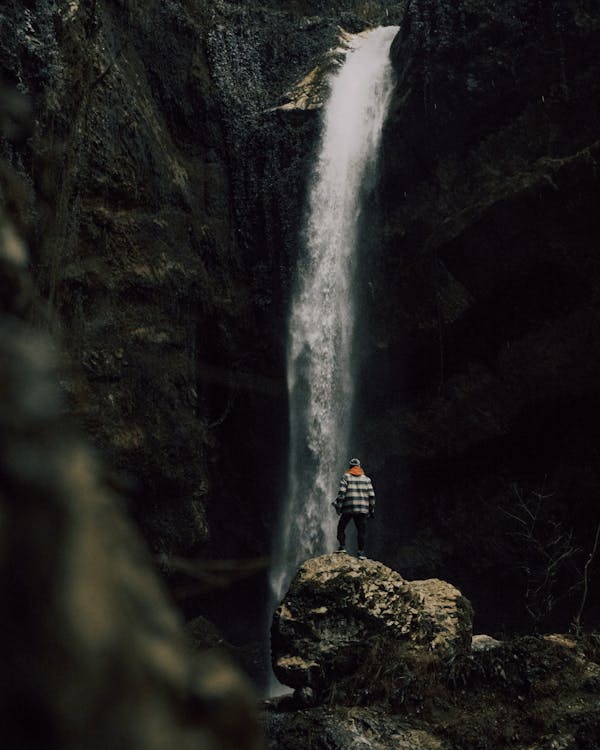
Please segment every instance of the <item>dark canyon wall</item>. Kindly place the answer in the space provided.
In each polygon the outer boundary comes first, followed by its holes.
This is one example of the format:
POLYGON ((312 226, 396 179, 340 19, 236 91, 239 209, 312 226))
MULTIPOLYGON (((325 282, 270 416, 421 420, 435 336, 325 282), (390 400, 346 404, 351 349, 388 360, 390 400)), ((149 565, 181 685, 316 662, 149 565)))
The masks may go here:
MULTIPOLYGON (((355 447, 376 480, 380 509, 371 531, 372 551, 408 577, 440 575, 460 586, 476 607, 476 624, 494 630, 543 622, 551 603, 580 577, 566 566, 544 581, 555 537, 584 550, 564 558, 581 566, 593 542, 599 477, 596 456, 598 405, 597 247, 598 3, 580 0, 561 4, 454 2, 264 2, 11 2, 0 10, 3 83, 29 98, 35 121, 32 139, 2 142, 2 154, 20 176, 19 195, 11 207, 27 234, 38 295, 32 322, 50 329, 66 355, 60 381, 70 406, 114 471, 107 479, 130 496, 130 509, 155 551, 173 555, 252 557, 267 554, 286 470, 285 322, 309 167, 319 131, 318 111, 272 110, 335 42, 338 24, 353 32, 378 23, 402 24, 392 52, 398 80, 384 142, 380 186, 366 213, 378 217, 377 241, 366 242, 361 264, 360 382, 355 447), (535 494, 550 495, 529 538, 515 536, 538 501, 535 494)), ((215 615, 238 625, 240 640, 262 617, 263 576, 211 597, 215 615)), ((189 615, 211 610, 202 598, 183 602, 189 615)), ((598 608, 598 593, 591 590, 589 613, 598 608)))
MULTIPOLYGON (((383 557, 412 577, 443 571, 473 600, 477 628, 566 627, 581 596, 559 601, 580 578, 598 524, 599 350, 598 263, 598 140, 600 133, 598 46, 600 15, 598 3, 450 3, 416 0, 410 3, 392 52, 398 77, 396 93, 386 133, 381 190, 384 246, 365 261, 365 304, 369 314, 360 420, 364 449, 380 482, 382 523, 378 528, 383 557)), ((597 623, 599 590, 588 601, 597 623)))

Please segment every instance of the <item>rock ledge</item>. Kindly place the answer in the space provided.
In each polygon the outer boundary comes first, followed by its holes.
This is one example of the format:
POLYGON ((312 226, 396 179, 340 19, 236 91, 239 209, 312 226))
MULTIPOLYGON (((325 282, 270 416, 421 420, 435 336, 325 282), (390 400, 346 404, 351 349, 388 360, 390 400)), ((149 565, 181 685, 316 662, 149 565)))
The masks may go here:
POLYGON ((409 660, 424 658, 442 663, 464 658, 469 654, 472 635, 472 610, 469 603, 454 586, 437 579, 408 582, 398 573, 375 561, 359 561, 347 555, 333 554, 310 559, 301 566, 284 600, 275 613, 272 626, 272 659, 274 672, 281 682, 296 689, 307 687, 319 692, 360 667, 369 651, 366 646, 374 640, 388 640, 393 644, 395 656, 409 660))

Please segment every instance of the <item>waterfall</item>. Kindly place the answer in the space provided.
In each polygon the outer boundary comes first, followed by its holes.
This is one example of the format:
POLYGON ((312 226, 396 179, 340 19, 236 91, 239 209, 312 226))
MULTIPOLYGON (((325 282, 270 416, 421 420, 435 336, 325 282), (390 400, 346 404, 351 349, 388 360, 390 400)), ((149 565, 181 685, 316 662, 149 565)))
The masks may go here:
POLYGON ((354 322, 354 265, 362 197, 373 177, 379 150, 382 129, 394 82, 388 53, 398 27, 383 27, 351 37, 345 60, 332 77, 329 98, 324 108, 322 138, 313 176, 304 231, 305 253, 299 263, 289 323, 288 378, 290 413, 290 453, 288 493, 281 515, 274 545, 270 578, 272 605, 280 602, 299 563, 307 558, 333 550, 337 518, 332 503, 336 496, 338 482, 348 459, 350 419, 353 403, 352 347, 354 322))

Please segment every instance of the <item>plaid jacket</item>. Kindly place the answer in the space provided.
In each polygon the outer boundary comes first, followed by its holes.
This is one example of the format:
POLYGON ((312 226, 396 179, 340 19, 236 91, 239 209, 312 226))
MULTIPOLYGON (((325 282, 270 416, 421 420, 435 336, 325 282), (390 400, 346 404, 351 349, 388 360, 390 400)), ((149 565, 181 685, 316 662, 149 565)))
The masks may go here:
POLYGON ((347 472, 341 477, 338 495, 335 502, 336 510, 340 513, 344 513, 367 514, 374 511, 375 503, 375 495, 372 484, 371 479, 364 474, 356 476, 347 472))

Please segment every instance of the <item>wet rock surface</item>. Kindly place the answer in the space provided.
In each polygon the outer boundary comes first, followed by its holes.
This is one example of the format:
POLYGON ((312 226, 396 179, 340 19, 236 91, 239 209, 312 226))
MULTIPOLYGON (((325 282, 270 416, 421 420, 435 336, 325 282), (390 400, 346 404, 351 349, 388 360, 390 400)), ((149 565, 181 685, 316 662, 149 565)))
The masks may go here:
POLYGON ((409 582, 382 564, 368 560, 359 561, 346 554, 334 554, 311 559, 302 565, 274 616, 271 634, 272 661, 275 674, 282 683, 294 688, 311 688, 316 695, 330 691, 333 686, 368 665, 373 644, 377 641, 394 643, 393 657, 401 668, 403 661, 416 661, 425 656, 429 663, 460 662, 471 649, 472 612, 469 604, 454 587, 444 581, 434 580, 409 582))

